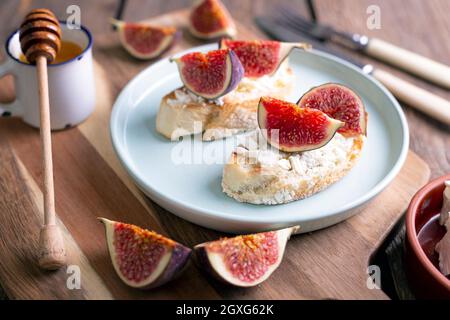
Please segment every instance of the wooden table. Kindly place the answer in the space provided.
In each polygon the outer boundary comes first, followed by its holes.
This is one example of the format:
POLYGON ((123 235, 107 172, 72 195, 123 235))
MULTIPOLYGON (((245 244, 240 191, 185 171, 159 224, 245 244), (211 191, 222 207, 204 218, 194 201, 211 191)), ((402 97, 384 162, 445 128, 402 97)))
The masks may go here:
MULTIPOLYGON (((404 0, 400 1, 382 0, 315 0, 319 19, 339 28, 378 37, 442 62, 450 66, 450 1, 446 0, 425 1, 421 0, 404 0), (373 3, 381 8, 381 30, 368 30, 366 23, 366 8, 373 3)), ((115 36, 106 22, 115 12, 117 1, 112 0, 88 1, 90 0, 75 1, 71 0, 47 1, 40 0, 30 1, 5 0, 0 2, 0 20, 2 24, 0 31, 0 38, 3 43, 7 35, 19 25, 23 15, 33 7, 50 7, 59 16, 64 16, 67 5, 74 4, 80 5, 82 16, 82 23, 87 25, 95 36, 94 56, 103 66, 107 66, 111 75, 110 79, 116 93, 137 73, 150 62, 137 62, 133 59, 125 57, 125 53, 118 46, 115 36)), ((411 149, 427 161, 431 169, 431 179, 450 172, 450 129, 439 123, 409 108, 404 108, 410 126, 411 140, 411 149)), ((166 12, 188 6, 192 0, 143 0, 130 2, 125 11, 124 19, 133 20, 140 20, 166 12)), ((250 29, 261 34, 250 17, 269 12, 275 1, 267 0, 244 1, 240 0, 224 0, 234 17, 250 29)), ((352 52, 341 50, 345 54, 377 65, 444 97, 450 99, 450 91, 437 88, 396 70, 352 52)), ((303 0, 279 0, 275 3, 288 3, 304 11, 303 0)), ((0 91, 8 91, 0 87, 0 91)))
MULTIPOLYGON (((320 19, 340 28, 379 37, 450 65, 450 19, 448 15, 450 8, 450 2, 446 0, 425 1, 419 0, 392 1, 386 0, 347 0, 338 2, 333 0, 317 0, 317 7, 320 19), (366 8, 372 4, 380 5, 381 11, 381 20, 382 26, 380 30, 368 30, 366 26, 366 8)), ((7 35, 19 25, 23 16, 33 7, 50 7, 58 16, 63 17, 67 6, 75 3, 81 7, 82 21, 93 32, 95 40, 94 55, 99 63, 108 70, 108 76, 115 96, 133 76, 147 66, 150 62, 140 62, 128 57, 119 46, 116 38, 106 21, 115 11, 116 1, 26 1, 7 0, 0 2, 0 20, 2 24, 0 31, 0 41, 4 41, 7 35)), ((405 111, 410 125, 411 137, 411 149, 427 161, 431 169, 431 178, 450 172, 450 129, 441 124, 405 107, 405 111)), ((140 20, 189 5, 190 0, 151 0, 130 2, 123 17, 128 20, 140 20)), ((239 0, 225 2, 235 18, 254 32, 259 32, 250 17, 269 12, 273 1, 267 0, 244 1, 239 0)), ((383 65, 383 68, 449 99, 450 92, 435 87, 383 65)), ((0 89, 1 100, 11 99, 12 83, 11 78, 1 82, 0 89)), ((304 11, 303 1, 282 0, 277 2, 289 3, 304 11)), ((354 56, 360 60, 374 62, 366 58, 339 48, 335 48, 350 56, 354 56)))

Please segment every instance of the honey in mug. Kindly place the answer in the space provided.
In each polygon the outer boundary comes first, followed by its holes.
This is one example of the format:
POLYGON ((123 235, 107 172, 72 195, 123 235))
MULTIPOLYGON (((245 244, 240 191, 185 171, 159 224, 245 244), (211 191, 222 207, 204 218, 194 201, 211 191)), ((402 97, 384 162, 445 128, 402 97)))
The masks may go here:
MULTIPOLYGON (((76 57, 82 53, 83 49, 77 44, 73 42, 69 41, 62 40, 61 43, 61 47, 52 64, 58 64, 72 59, 76 57)), ((22 53, 19 58, 20 62, 28 63, 27 59, 26 58, 22 53)))

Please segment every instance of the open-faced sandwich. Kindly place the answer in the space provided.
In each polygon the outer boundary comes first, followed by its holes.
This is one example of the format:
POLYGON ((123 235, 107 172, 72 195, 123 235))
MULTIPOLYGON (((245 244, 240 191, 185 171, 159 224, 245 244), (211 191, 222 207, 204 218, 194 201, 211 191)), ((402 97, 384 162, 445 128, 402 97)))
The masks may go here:
POLYGON ((203 133, 203 140, 207 141, 226 137, 257 128, 257 109, 260 96, 270 96, 275 98, 284 99, 291 94, 295 78, 287 58, 290 52, 295 48, 306 49, 309 45, 302 43, 286 43, 274 41, 247 41, 221 40, 220 49, 209 52, 205 54, 197 52, 187 54, 172 61, 176 62, 184 86, 169 93, 162 99, 157 117, 156 127, 158 132, 170 139, 175 140, 182 136, 203 133))
POLYGON ((175 59, 184 86, 169 93, 161 101, 156 127, 158 132, 172 140, 176 140, 182 136, 202 133, 202 138, 206 141, 223 138, 247 131, 254 131, 244 137, 245 141, 236 147, 223 171, 222 186, 224 193, 238 201, 256 204, 281 204, 305 198, 322 190, 346 175, 360 157, 366 136, 367 116, 362 100, 351 89, 339 84, 330 83, 312 89, 300 98, 296 105, 285 101, 293 89, 294 75, 288 64, 287 56, 293 48, 309 48, 307 44, 270 41, 244 41, 222 40, 219 49, 207 53, 193 52, 175 59))
POLYGON ((222 188, 225 193, 238 201, 256 204, 282 204, 310 196, 322 190, 346 175, 360 157, 366 134, 367 115, 361 99, 349 88, 336 84, 327 84, 311 89, 295 104, 268 97, 261 97, 258 109, 258 119, 260 130, 249 136, 233 153, 223 172, 222 188))

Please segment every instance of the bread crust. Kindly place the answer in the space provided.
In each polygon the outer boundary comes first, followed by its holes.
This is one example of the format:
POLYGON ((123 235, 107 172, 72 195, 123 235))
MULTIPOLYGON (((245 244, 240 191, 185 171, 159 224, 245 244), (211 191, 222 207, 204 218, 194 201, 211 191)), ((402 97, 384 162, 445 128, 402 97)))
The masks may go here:
POLYGON ((229 196, 240 202, 270 205, 287 203, 309 197, 323 190, 332 184, 343 178, 353 167, 360 157, 365 139, 365 136, 361 135, 350 139, 352 139, 351 147, 346 150, 344 161, 336 161, 336 166, 329 168, 320 174, 312 175, 304 174, 297 172, 292 168, 289 170, 269 168, 264 172, 262 166, 258 163, 249 164, 243 161, 243 156, 234 151, 229 161, 224 167, 222 183, 223 192, 229 196))
MULTIPOLYGON (((170 92, 162 98, 156 122, 156 130, 170 140, 177 140, 179 137, 203 132, 202 139, 208 141, 225 138, 240 133, 256 129, 258 127, 257 120, 257 109, 260 96, 255 97, 249 93, 248 98, 245 97, 245 88, 237 88, 244 91, 241 94, 244 98, 238 98, 233 95, 226 95, 219 101, 210 101, 199 98, 192 98, 185 102, 180 100, 177 96, 177 90, 187 94, 187 89, 183 87, 170 92), (194 126, 195 120, 202 125, 194 126)), ((294 81, 289 81, 272 87, 270 91, 263 93, 275 98, 284 99, 292 93, 294 81)), ((294 77, 293 71, 287 67, 286 74, 290 77, 294 77)))

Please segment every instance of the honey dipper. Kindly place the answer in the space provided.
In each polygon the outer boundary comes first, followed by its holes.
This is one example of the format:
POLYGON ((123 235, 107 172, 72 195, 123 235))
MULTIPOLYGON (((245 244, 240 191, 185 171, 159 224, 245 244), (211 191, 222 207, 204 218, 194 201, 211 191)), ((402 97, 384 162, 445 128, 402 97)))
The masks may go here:
POLYGON ((66 264, 66 255, 62 235, 56 223, 54 194, 53 173, 51 142, 51 132, 48 85, 47 63, 51 63, 55 58, 61 46, 61 31, 58 20, 50 10, 44 9, 33 9, 25 18, 20 28, 20 42, 22 51, 30 64, 36 64, 39 96, 40 120, 40 132, 42 147, 44 175, 44 224, 40 232, 39 245, 39 252, 38 263, 41 268, 49 270, 55 270, 66 264))

